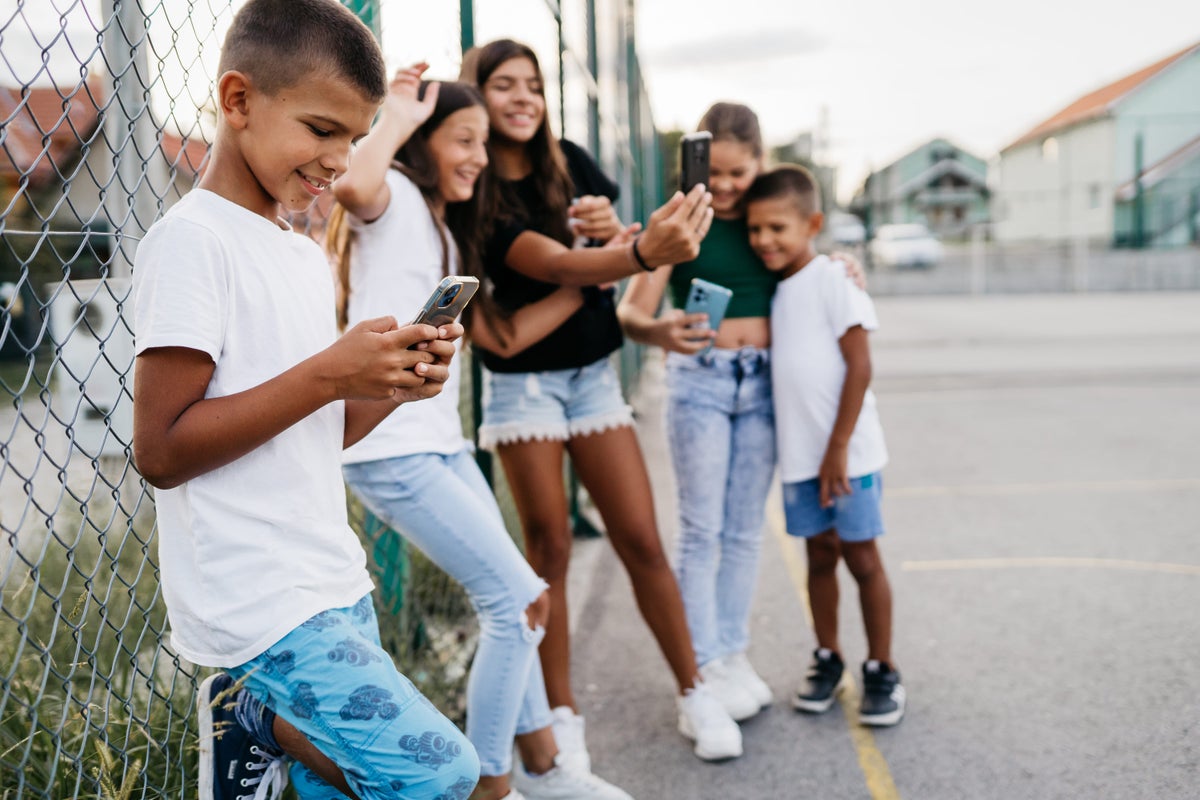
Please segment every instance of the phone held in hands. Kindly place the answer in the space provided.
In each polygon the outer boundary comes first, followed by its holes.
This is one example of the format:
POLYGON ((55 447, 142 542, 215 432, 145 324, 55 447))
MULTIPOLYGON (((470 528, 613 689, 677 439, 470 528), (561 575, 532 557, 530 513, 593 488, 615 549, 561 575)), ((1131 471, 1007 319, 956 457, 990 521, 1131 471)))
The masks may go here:
POLYGON ((468 276, 448 276, 442 280, 413 320, 411 324, 427 324, 437 327, 455 321, 479 288, 479 283, 476 278, 468 276))
POLYGON ((710 158, 712 135, 709 131, 701 131, 684 135, 681 140, 681 189, 685 194, 698 184, 708 185, 710 173, 710 158))
MULTIPOLYGON (((708 315, 708 327, 712 330, 717 330, 723 320, 733 293, 730 289, 699 278, 692 278, 684 310, 685 314, 704 313, 708 315)), ((698 354, 708 353, 712 346, 711 340, 709 345, 698 354)))

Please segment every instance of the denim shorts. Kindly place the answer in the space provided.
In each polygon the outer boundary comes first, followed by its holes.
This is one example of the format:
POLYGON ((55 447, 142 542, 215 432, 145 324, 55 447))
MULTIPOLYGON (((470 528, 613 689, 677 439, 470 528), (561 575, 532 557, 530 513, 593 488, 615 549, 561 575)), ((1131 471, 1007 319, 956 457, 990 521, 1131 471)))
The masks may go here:
POLYGON ((498 373, 484 370, 482 423, 479 429, 479 446, 490 451, 501 445, 534 440, 563 441, 633 424, 632 412, 622 395, 619 380, 610 360, 606 357, 583 367, 574 369, 521 373, 498 373))
POLYGON ((820 484, 818 479, 783 484, 783 493, 787 532, 794 536, 809 538, 831 529, 836 529, 839 539, 850 542, 864 542, 881 536, 884 532, 881 511, 882 480, 880 472, 849 480, 852 491, 849 495, 836 496, 832 508, 820 507, 820 484))

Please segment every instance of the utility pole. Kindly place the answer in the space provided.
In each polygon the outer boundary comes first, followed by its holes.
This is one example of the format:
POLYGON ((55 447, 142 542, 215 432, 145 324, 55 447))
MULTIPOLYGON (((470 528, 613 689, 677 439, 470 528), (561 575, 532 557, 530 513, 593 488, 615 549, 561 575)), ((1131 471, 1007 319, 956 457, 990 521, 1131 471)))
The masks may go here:
POLYGON ((101 189, 106 213, 115 236, 109 271, 110 277, 130 277, 137 242, 158 216, 161 204, 155 193, 156 184, 165 192, 165 169, 153 169, 153 165, 163 164, 156 156, 155 140, 157 132, 149 107, 149 87, 152 82, 148 72, 148 32, 147 19, 136 0, 103 0, 101 17, 104 22, 102 45, 112 79, 111 90, 104 112, 107 139, 113 152, 113 167, 101 189))

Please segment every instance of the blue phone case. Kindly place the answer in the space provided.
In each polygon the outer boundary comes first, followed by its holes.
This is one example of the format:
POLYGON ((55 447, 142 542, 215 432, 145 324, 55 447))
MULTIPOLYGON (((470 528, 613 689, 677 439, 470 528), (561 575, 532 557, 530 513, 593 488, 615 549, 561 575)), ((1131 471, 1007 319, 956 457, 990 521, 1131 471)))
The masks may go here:
MULTIPOLYGON (((702 279, 694 278, 691 282, 687 300, 684 310, 686 314, 699 313, 707 313, 709 326, 713 331, 718 328, 723 320, 733 293, 730 289, 702 279)), ((711 343, 700 354, 707 353, 712 347, 711 343)))

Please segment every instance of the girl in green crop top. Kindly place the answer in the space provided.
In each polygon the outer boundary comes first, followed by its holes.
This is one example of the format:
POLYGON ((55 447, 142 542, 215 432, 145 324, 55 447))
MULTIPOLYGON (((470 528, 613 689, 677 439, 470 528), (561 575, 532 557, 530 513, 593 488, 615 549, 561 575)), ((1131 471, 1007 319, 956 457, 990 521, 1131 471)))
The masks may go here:
MULTIPOLYGON (((707 111, 697 128, 712 133, 710 185, 715 220, 695 260, 632 277, 617 314, 629 338, 667 350, 668 437, 677 479, 679 518, 676 571, 701 674, 735 720, 749 717, 771 702, 771 691, 748 661, 749 621, 763 531, 766 496, 775 472, 775 440, 769 368, 770 307, 777 280, 751 250, 741 198, 763 166, 763 145, 756 114, 743 104, 717 103, 707 111), (683 313, 691 279, 701 278, 733 290, 732 299, 718 330, 709 330, 704 315, 683 313), (673 308, 655 316, 669 286, 673 308)), ((846 259, 851 275, 861 276, 861 269, 854 259, 846 259)))

